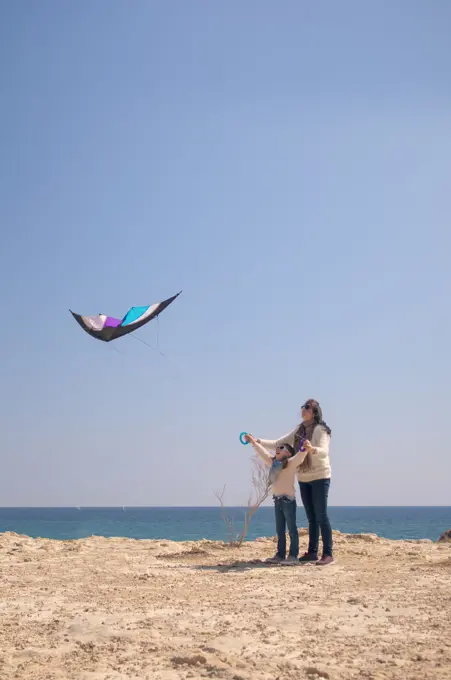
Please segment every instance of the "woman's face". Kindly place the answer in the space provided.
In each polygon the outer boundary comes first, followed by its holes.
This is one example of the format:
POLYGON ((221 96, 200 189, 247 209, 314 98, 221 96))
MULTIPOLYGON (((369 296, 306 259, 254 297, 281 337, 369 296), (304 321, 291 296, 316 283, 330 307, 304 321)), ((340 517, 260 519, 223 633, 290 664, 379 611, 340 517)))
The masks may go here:
POLYGON ((303 422, 310 421, 313 417, 313 404, 309 401, 307 401, 302 407, 301 411, 302 417, 303 422))

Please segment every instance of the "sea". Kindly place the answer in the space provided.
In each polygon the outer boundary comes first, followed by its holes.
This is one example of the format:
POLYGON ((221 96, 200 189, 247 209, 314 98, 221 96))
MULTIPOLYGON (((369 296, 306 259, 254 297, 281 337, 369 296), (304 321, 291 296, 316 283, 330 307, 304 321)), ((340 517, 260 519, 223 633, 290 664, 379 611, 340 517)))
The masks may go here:
MULTIPOLYGON (((226 508, 227 522, 219 507, 111 507, 19 508, 0 508, 0 532, 13 532, 30 536, 62 540, 72 540, 91 536, 124 537, 139 539, 166 539, 176 541, 193 541, 202 539, 219 540, 230 540, 239 535, 243 528, 245 508, 226 508)), ((451 529, 451 507, 340 507, 329 507, 329 514, 333 528, 345 533, 371 533, 390 539, 429 539, 436 541, 445 530, 451 529)), ((247 540, 275 535, 273 507, 265 506, 258 509, 252 518, 247 535, 247 540)), ((298 527, 307 527, 307 521, 301 506, 298 510, 298 527)))

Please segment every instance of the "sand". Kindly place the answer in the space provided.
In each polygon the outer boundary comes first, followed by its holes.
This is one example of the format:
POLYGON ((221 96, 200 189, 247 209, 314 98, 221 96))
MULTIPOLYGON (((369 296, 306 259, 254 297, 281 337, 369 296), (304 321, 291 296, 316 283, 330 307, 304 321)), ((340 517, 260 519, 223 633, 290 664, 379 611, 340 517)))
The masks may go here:
MULTIPOLYGON (((225 680, 295 680, 320 678, 342 680, 350 678, 416 680, 451 678, 451 544, 384 540, 372 535, 343 535, 335 532, 336 564, 325 568, 313 566, 266 566, 260 561, 275 553, 273 539, 259 539, 238 549, 223 543, 204 541, 190 543, 94 537, 73 541, 34 539, 10 533, 0 535, 0 678, 103 680, 173 680, 181 678, 221 678, 225 680)), ((305 530, 300 545, 305 548, 305 530)))

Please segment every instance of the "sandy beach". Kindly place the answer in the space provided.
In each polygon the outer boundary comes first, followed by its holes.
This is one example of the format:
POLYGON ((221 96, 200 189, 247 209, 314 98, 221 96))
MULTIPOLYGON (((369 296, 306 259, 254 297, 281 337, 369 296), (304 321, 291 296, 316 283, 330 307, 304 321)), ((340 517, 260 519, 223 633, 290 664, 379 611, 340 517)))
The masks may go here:
MULTIPOLYGON (((428 541, 391 541, 367 534, 353 536, 335 533, 336 564, 325 568, 313 566, 266 566, 261 561, 275 552, 273 539, 259 539, 238 549, 223 543, 206 541, 178 543, 168 541, 94 537, 71 541, 34 539, 9 533, 0 535, 0 678, 103 680, 168 680, 209 677, 230 680, 346 679, 350 678, 415 680, 451 678, 451 544, 439 544, 428 541)), ((301 548, 305 547, 305 530, 301 530, 301 548)))

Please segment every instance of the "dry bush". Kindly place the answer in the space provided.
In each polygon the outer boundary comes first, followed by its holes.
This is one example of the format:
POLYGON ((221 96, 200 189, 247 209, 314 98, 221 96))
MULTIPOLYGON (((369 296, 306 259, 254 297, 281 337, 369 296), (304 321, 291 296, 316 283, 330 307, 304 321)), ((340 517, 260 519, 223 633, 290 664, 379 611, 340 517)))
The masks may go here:
POLYGON ((241 533, 236 534, 234 520, 227 512, 224 501, 225 489, 224 485, 222 492, 216 492, 215 494, 221 506, 221 516, 227 529, 227 536, 229 544, 235 547, 240 547, 243 543, 247 535, 252 518, 257 510, 268 497, 270 493, 269 470, 262 464, 258 458, 254 457, 252 460, 253 467, 252 476, 252 485, 253 489, 249 497, 246 510, 244 514, 244 525, 241 533))

